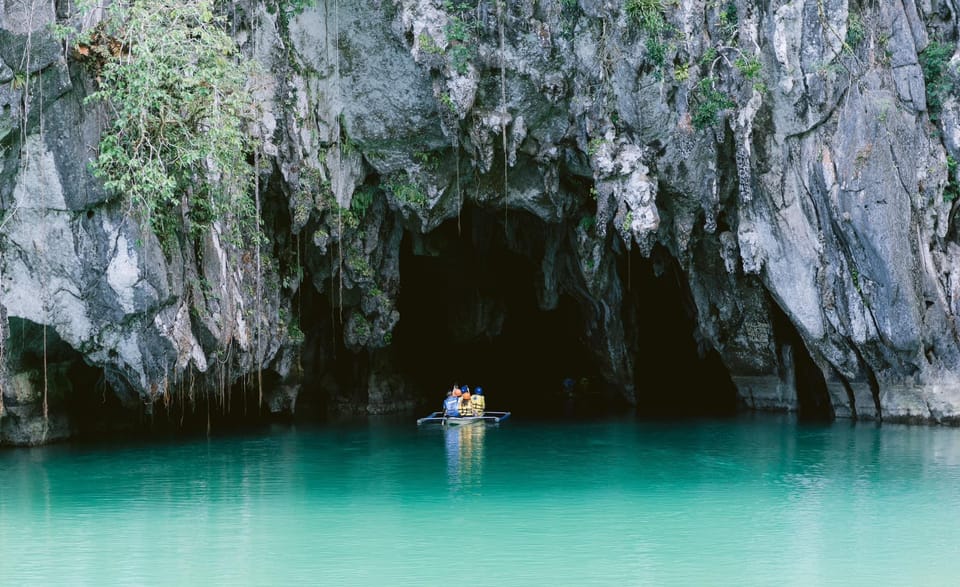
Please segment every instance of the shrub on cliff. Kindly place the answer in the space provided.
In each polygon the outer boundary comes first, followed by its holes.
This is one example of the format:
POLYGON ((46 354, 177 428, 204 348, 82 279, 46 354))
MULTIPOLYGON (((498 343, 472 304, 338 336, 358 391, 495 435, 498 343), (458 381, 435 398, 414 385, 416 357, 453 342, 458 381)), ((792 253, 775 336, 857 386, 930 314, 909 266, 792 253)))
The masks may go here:
POLYGON ((167 247, 185 228, 194 237, 220 218, 239 240, 241 231, 255 229, 256 216, 250 192, 253 170, 247 159, 255 147, 247 127, 254 114, 254 100, 245 85, 251 64, 240 57, 235 43, 225 31, 223 19, 215 15, 212 0, 135 0, 114 3, 98 31, 99 38, 108 39, 113 50, 97 53, 104 56, 97 68, 98 89, 89 99, 102 101, 112 121, 102 136, 94 168, 108 190, 128 200, 132 212, 152 227, 167 247))

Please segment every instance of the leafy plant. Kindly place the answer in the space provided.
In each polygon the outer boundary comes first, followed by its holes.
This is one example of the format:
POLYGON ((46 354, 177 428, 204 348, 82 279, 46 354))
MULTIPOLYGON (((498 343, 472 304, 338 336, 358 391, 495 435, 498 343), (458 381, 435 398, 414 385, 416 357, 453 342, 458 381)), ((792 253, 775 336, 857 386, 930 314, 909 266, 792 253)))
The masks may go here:
POLYGON ((863 41, 866 36, 866 28, 860 15, 855 12, 851 11, 848 16, 847 29, 845 40, 845 49, 851 50, 859 45, 863 41))
POLYGON ((350 210, 360 219, 364 218, 369 207, 372 203, 375 193, 375 189, 369 186, 365 186, 354 193, 350 205, 350 210))
POLYGON ((664 8, 661 0, 625 0, 624 9, 629 20, 639 26, 642 30, 651 35, 660 35, 666 28, 666 21, 663 12, 664 8))
POLYGON ((714 78, 707 77, 701 80, 697 87, 695 95, 697 103, 693 113, 692 120, 693 126, 698 130, 702 130, 716 123, 719 114, 725 110, 733 108, 737 105, 730 96, 714 88, 714 78))
POLYGON ((471 49, 465 45, 459 44, 450 47, 450 52, 451 64, 454 70, 461 75, 466 74, 469 70, 469 64, 472 58, 473 54, 471 49))
POLYGON ((741 55, 735 60, 734 64, 738 71, 748 80, 756 80, 761 73, 762 65, 758 57, 751 55, 752 56, 741 55))
POLYGON ((732 1, 726 4, 719 13, 719 26, 722 36, 726 39, 731 39, 738 35, 739 18, 736 3, 732 1))
POLYGON ((427 203, 427 197, 419 185, 408 176, 404 179, 398 175, 389 179, 386 183, 384 187, 394 195, 399 201, 419 207, 424 207, 427 203))
POLYGON ((649 60, 658 68, 662 68, 665 64, 667 47, 659 36, 654 36, 652 35, 647 38, 645 43, 649 60))
POLYGON ((449 13, 461 13, 467 11, 476 9, 478 5, 478 0, 444 0, 443 5, 444 10, 449 13))
POLYGON ((955 89, 955 83, 949 73, 949 61, 953 53, 953 45, 936 40, 930 42, 925 50, 919 54, 919 58, 925 82, 927 103, 931 119, 936 121, 942 108, 943 102, 947 95, 955 89))
POLYGON ((224 29, 224 21, 214 13, 212 0, 135 0, 114 2, 104 25, 104 39, 112 39, 122 50, 111 52, 103 65, 99 88, 88 99, 105 103, 114 118, 102 137, 93 170, 110 192, 128 199, 131 210, 146 224, 150 225, 167 246, 186 224, 195 237, 217 219, 232 227, 239 243, 243 229, 257 229, 254 207, 248 190, 254 169, 246 160, 256 146, 246 128, 254 115, 254 102, 244 83, 253 66, 239 57, 236 45, 224 29))
POLYGON ((587 151, 588 156, 593 156, 598 153, 605 143, 605 139, 602 137, 595 137, 588 142, 587 151))
POLYGON ((437 45, 431 36, 425 33, 421 33, 418 38, 420 49, 426 53, 431 54, 443 54, 443 49, 437 45))
POLYGON ((452 114, 456 114, 457 112, 456 106, 453 99, 449 93, 444 92, 440 94, 440 100, 441 104, 449 110, 452 114))
POLYGON ((952 155, 948 155, 947 158, 948 180, 947 186, 945 187, 943 195, 944 202, 949 203, 955 201, 960 193, 960 186, 958 186, 957 177, 957 172, 958 162, 952 155))
POLYGON ((470 61, 473 56, 473 50, 469 44, 473 37, 473 33, 466 21, 458 17, 454 16, 447 25, 445 29, 445 35, 449 47, 448 52, 453 69, 462 75, 467 73, 470 61))

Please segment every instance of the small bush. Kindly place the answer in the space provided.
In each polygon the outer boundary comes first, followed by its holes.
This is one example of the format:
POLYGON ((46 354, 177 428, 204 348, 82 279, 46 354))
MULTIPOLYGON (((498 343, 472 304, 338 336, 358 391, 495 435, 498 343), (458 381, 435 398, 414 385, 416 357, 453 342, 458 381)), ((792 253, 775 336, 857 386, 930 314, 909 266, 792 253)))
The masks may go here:
POLYGON ((722 112, 735 107, 736 105, 732 98, 714 87, 712 78, 705 78, 699 83, 695 96, 697 105, 694 110, 692 118, 692 124, 698 130, 702 130, 711 126, 717 122, 718 115, 722 112))
POLYGON ((257 148, 246 127, 254 117, 254 101, 245 84, 253 66, 239 56, 236 45, 226 32, 224 20, 214 15, 213 0, 136 0, 114 2, 103 26, 103 39, 115 41, 123 49, 108 53, 99 76, 100 88, 87 99, 105 103, 114 119, 103 133, 94 167, 95 174, 102 179, 107 190, 130 201, 130 208, 168 246, 186 222, 195 236, 219 219, 238 242, 250 242, 247 232, 259 229, 249 188, 254 174, 247 157, 257 148))
POLYGON ((931 119, 936 120, 946 97, 955 89, 955 83, 949 73, 949 62, 953 54, 953 44, 933 40, 919 56, 925 83, 927 103, 931 119))
POLYGON ((666 20, 664 16, 664 8, 661 0, 626 0, 624 7, 628 19, 650 35, 659 35, 665 31, 666 27, 666 20))

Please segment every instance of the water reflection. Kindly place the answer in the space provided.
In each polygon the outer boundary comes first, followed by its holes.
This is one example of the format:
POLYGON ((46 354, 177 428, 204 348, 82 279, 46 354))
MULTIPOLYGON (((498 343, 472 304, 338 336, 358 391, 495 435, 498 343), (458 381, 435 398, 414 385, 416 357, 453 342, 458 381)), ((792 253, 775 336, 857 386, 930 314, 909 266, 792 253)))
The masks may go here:
POLYGON ((448 479, 451 489, 457 491, 478 489, 481 483, 484 455, 484 438, 487 426, 483 423, 461 426, 445 427, 444 432, 447 462, 448 479))

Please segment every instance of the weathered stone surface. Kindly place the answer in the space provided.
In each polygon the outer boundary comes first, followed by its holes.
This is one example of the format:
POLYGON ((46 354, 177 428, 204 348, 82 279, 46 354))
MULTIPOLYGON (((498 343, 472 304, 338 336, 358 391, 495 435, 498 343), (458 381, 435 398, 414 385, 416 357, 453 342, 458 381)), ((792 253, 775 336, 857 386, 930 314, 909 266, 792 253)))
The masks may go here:
MULTIPOLYGON (((669 254, 682 273, 700 347, 717 351, 746 405, 754 409, 799 410, 808 390, 798 387, 801 358, 821 372, 821 395, 837 417, 954 422, 960 417, 960 249, 953 220, 958 176, 948 177, 948 157, 960 160, 960 104, 953 89, 931 113, 920 57, 930 42, 957 39, 956 2, 801 0, 664 3, 664 28, 658 33, 630 20, 616 1, 443 3, 433 0, 343 0, 288 13, 246 0, 234 24, 242 48, 264 64, 253 85, 263 110, 255 132, 265 140, 260 180, 271 242, 258 260, 214 230, 196 251, 162 252, 155 238, 134 222, 119 200, 111 201, 87 169, 102 123, 93 107, 82 102, 91 82, 80 68, 69 69, 60 45, 40 29, 55 19, 51 3, 31 22, 21 1, 0 6, 0 317, 45 325, 95 367, 128 405, 151 405, 185 376, 222 386, 265 368, 278 384, 266 399, 269 412, 294 412, 304 377, 329 388, 329 409, 352 413, 385 413, 408 408, 413 398, 390 351, 400 292, 400 250, 405 238, 415 255, 437 255, 445 246, 436 229, 471 210, 503 211, 504 220, 473 220, 474 246, 481 250, 484 238, 502 238, 504 249, 532 261, 537 307, 550 311, 567 295, 583 317, 583 336, 606 380, 630 402, 645 374, 636 372, 638 316, 652 307, 627 312, 621 263, 634 245, 645 256, 669 254), (351 387, 334 375, 333 361, 349 362, 360 386, 351 387), (337 311, 302 310, 303 300, 321 300, 337 311), (18 68, 24 50, 30 53, 29 86, 18 68)), ((504 325, 504 303, 476 292, 455 308, 457 341, 497 337, 504 325)), ((7 354, 0 361, 3 398, 23 397, 23 376, 7 354)), ((36 409, 20 421, 8 442, 37 442, 36 409)))

